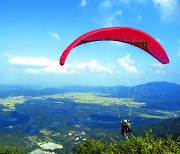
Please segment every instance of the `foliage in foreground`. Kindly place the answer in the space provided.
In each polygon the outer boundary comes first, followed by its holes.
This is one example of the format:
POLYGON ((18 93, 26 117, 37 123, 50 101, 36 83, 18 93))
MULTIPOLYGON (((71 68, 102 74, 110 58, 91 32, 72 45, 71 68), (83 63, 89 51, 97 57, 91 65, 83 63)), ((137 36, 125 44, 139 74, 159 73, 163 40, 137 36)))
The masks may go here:
POLYGON ((0 146, 0 154, 22 154, 25 152, 20 148, 12 146, 0 146))
POLYGON ((161 138, 156 138, 152 135, 152 131, 148 131, 144 136, 145 137, 138 137, 132 136, 132 138, 130 139, 125 140, 118 143, 112 143, 108 145, 106 145, 99 141, 91 140, 84 144, 81 144, 78 150, 78 154, 103 154, 109 153, 110 154, 126 153, 133 154, 148 154, 153 153, 157 154, 168 153, 180 153, 180 136, 175 140, 174 140, 169 136, 168 135, 165 139, 161 138))

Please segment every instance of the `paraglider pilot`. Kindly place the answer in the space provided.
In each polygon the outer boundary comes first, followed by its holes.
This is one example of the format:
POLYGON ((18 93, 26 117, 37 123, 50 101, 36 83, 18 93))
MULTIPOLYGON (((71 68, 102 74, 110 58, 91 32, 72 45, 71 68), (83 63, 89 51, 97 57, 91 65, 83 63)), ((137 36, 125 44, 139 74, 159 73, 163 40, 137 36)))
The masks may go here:
POLYGON ((130 121, 129 117, 127 121, 125 118, 122 122, 122 120, 120 120, 121 128, 122 135, 126 138, 128 138, 128 136, 127 136, 129 132, 132 132, 130 121))

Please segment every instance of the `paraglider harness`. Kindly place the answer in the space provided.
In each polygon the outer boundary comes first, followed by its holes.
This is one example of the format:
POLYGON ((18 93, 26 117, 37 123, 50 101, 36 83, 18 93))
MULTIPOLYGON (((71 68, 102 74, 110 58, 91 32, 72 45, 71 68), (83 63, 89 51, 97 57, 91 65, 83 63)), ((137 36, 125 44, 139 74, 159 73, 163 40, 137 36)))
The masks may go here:
POLYGON ((121 130, 123 136, 127 136, 128 133, 132 132, 130 121, 131 120, 127 120, 127 122, 122 121, 124 122, 120 121, 122 129, 121 130))

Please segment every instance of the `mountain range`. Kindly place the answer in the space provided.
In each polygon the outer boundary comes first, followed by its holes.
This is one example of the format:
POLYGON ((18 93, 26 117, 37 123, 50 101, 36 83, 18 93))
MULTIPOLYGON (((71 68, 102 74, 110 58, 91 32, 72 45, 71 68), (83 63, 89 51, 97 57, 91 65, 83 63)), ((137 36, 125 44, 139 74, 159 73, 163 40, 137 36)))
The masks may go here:
POLYGON ((72 86, 57 88, 52 87, 50 88, 42 88, 39 86, 14 85, 10 85, 0 84, 0 98, 3 98, 17 96, 40 96, 45 95, 60 94, 71 92, 82 92, 80 93, 87 92, 85 93, 90 92, 107 94, 111 97, 124 98, 131 98, 135 101, 141 102, 145 102, 147 108, 170 110, 179 110, 180 108, 180 85, 174 83, 164 82, 152 82, 148 83, 131 87, 123 86, 106 87, 100 86, 101 87, 81 86, 72 86))

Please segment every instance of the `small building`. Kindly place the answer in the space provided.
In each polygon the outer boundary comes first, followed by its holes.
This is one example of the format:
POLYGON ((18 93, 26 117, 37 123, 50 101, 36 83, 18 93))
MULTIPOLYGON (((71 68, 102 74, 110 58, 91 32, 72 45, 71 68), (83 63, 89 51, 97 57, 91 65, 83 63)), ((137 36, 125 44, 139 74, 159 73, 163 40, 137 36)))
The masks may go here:
POLYGON ((71 132, 72 136, 80 136, 85 135, 85 132, 81 132, 77 131, 78 132, 71 132))
POLYGON ((27 154, 46 154, 46 152, 39 149, 37 149, 33 151, 27 154))
POLYGON ((46 150, 62 149, 63 149, 63 145, 52 143, 54 142, 49 142, 45 143, 40 143, 37 145, 46 150))

